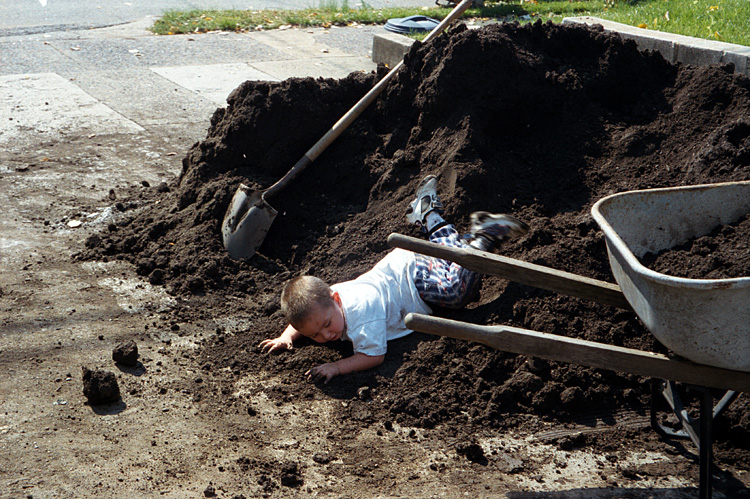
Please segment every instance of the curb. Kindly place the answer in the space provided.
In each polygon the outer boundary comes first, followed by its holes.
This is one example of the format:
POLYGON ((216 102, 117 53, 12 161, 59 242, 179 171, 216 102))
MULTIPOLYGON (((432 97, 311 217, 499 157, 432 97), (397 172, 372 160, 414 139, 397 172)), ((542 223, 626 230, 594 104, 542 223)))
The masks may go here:
MULTIPOLYGON (((668 62, 696 65, 706 65, 718 63, 734 63, 736 73, 750 76, 750 47, 722 42, 643 29, 594 17, 585 16, 564 18, 562 24, 601 25, 605 31, 618 33, 622 38, 634 40, 640 50, 658 51, 668 62)), ((373 41, 372 60, 377 64, 383 63, 391 68, 400 62, 415 40, 403 35, 387 33, 383 35, 375 35, 373 41)))
POLYGON ((372 61, 377 64, 385 64, 390 69, 399 63, 410 49, 415 40, 404 35, 393 33, 375 35, 373 40, 372 57, 372 61))

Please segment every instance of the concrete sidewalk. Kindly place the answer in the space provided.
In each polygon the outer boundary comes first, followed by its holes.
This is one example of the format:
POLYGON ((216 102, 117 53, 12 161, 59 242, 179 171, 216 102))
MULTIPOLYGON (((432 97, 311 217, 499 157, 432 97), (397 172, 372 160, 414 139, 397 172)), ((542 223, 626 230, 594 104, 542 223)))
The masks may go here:
POLYGON ((144 18, 139 22, 102 29, 61 32, 0 38, 0 99, 7 104, 0 112, 0 148, 27 146, 39 140, 39 133, 50 139, 68 135, 142 132, 156 126, 181 126, 205 128, 215 108, 226 105, 225 99, 232 90, 246 80, 280 81, 290 77, 324 77, 341 78, 353 71, 372 71, 376 66, 371 57, 374 36, 386 32, 381 26, 373 26, 291 29, 246 33, 214 33, 190 35, 156 36, 147 30, 156 18, 144 18))

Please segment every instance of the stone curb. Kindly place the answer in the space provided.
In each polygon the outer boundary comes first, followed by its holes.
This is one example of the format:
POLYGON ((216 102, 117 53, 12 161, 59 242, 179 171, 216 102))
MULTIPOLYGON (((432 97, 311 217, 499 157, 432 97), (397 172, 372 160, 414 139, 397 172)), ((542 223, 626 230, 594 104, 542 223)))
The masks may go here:
POLYGON ((380 34, 374 36, 372 52, 372 61, 377 64, 382 63, 391 68, 398 64, 409 50, 415 40, 406 36, 395 33, 380 34))
MULTIPOLYGON (((572 24, 601 25, 605 31, 618 33, 625 39, 633 39, 641 50, 659 51, 668 62, 696 65, 705 65, 717 63, 734 63, 736 73, 750 76, 750 47, 661 32, 639 28, 594 17, 573 17, 563 19, 563 24, 572 24)), ((375 35, 373 42, 372 59, 376 64, 383 63, 390 67, 395 66, 409 50, 414 40, 404 35, 388 33, 384 35, 375 35)))

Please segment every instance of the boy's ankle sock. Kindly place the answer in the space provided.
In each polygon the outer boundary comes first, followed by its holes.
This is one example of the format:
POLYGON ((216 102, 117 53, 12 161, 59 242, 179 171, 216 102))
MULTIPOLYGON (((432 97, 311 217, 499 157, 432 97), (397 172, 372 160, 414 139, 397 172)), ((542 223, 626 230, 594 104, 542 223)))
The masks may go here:
POLYGON ((441 216, 441 215, 434 211, 430 211, 432 212, 427 213, 425 217, 425 225, 426 231, 429 235, 434 231, 436 227, 440 226, 442 224, 443 226, 446 222, 441 216))

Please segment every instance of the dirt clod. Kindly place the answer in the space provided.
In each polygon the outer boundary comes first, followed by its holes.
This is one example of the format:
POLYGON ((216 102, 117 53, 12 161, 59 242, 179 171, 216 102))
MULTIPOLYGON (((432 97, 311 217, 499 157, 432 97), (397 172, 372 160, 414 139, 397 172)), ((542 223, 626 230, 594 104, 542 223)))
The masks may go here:
POLYGON ((119 344, 113 349, 112 356, 114 361, 128 367, 135 367, 138 363, 138 347, 134 340, 129 340, 119 344))
POLYGON ((117 380, 115 374, 109 371, 97 370, 91 370, 82 366, 83 392, 91 405, 101 405, 115 402, 120 400, 120 392, 117 380))
POLYGON ((561 450, 569 451, 578 448, 583 447, 586 443, 586 438, 584 434, 579 432, 573 435, 563 437, 558 441, 558 445, 561 450))
POLYGON ((325 452, 319 452, 315 454, 314 454, 312 458, 314 462, 318 463, 319 464, 327 464, 331 462, 333 458, 332 457, 329 453, 325 452))
POLYGON ((487 461, 486 457, 482 448, 478 443, 474 442, 461 442, 456 445, 456 451, 459 455, 463 455, 469 460, 473 462, 481 463, 487 461))
POLYGON ((303 484, 303 480, 301 476, 300 471, 296 463, 292 463, 288 462, 283 464, 280 471, 280 482, 283 486, 290 487, 298 487, 303 484))
POLYGON ((215 497, 217 496, 216 491, 213 485, 214 484, 209 483, 209 484, 203 492, 204 497, 211 498, 215 497))
POLYGON ((372 389, 369 387, 360 387, 357 392, 357 396, 359 400, 366 401, 372 398, 372 389))

